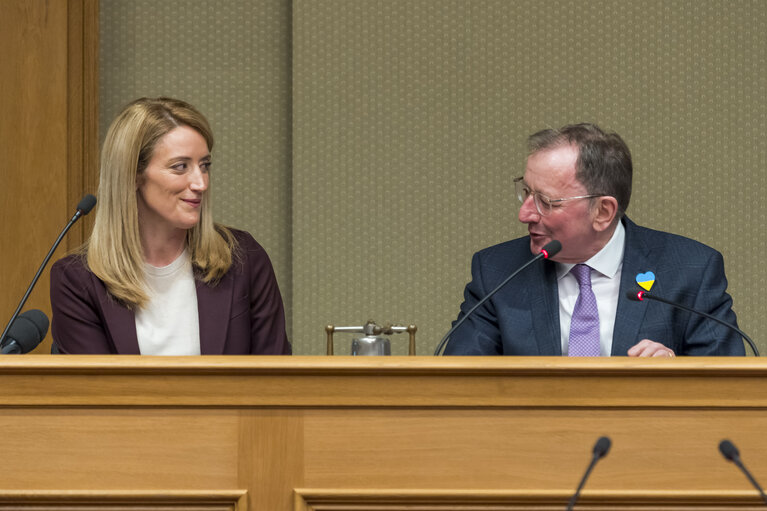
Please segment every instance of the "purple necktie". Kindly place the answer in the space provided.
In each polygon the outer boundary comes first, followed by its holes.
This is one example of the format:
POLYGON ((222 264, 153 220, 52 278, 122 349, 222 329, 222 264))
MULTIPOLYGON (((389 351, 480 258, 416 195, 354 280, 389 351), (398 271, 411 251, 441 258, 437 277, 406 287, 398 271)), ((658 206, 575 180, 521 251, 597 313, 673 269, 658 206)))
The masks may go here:
POLYGON ((578 264, 572 268, 570 273, 575 277, 579 284, 580 292, 575 305, 571 321, 568 351, 568 356, 600 356, 600 340, 599 317, 596 299, 591 286, 591 268, 583 264, 578 264))

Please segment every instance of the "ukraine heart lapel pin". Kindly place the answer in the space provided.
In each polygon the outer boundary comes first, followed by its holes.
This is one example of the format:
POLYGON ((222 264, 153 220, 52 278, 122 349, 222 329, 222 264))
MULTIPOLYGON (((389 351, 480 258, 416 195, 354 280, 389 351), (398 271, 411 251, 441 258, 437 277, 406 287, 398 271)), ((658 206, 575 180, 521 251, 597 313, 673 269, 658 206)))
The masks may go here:
POLYGON ((646 291, 650 291, 655 281, 655 274, 651 271, 646 272, 637 274, 636 279, 637 284, 642 287, 646 291))

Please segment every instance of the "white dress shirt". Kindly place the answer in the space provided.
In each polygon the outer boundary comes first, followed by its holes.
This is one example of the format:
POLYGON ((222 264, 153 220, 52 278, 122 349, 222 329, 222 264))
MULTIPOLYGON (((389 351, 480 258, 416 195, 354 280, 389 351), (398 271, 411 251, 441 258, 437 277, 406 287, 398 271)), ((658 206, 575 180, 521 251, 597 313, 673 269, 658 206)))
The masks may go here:
MULTIPOLYGON (((609 242, 596 254, 584 263, 592 268, 591 276, 592 288, 596 298, 599 317, 600 331, 600 356, 611 356, 613 334, 619 296, 623 257, 625 246, 625 229, 622 223, 618 221, 618 225, 609 242)), ((577 281, 570 271, 575 264, 563 263, 556 263, 559 303, 559 315, 561 338, 562 354, 567 357, 569 342, 570 326, 575 304, 580 292, 577 281)))

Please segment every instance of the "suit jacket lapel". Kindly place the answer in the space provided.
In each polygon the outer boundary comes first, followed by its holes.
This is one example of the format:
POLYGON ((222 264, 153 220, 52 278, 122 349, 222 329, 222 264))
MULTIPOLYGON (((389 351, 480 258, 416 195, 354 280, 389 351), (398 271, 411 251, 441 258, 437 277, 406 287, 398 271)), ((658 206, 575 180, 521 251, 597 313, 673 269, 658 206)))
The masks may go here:
POLYGON ((561 356, 561 339, 559 320, 559 309, 558 288, 555 263, 547 260, 540 264, 538 269, 528 281, 529 287, 530 304, 537 347, 540 356, 561 356))
POLYGON ((639 331, 644 319, 647 308, 647 303, 632 301, 626 298, 627 292, 640 289, 636 281, 636 275, 649 271, 656 271, 650 258, 649 249, 643 241, 637 237, 637 230, 636 225, 625 217, 626 237, 621 280, 613 337, 612 356, 625 356, 629 348, 638 342, 639 331))
POLYGON ((117 354, 136 355, 140 354, 140 350, 138 345, 135 321, 135 315, 132 310, 118 303, 108 295, 103 285, 98 287, 99 291, 99 299, 104 318, 104 324, 113 343, 117 354))
POLYGON ((210 286, 199 280, 196 280, 201 350, 202 355, 221 355, 224 351, 228 331, 234 285, 233 272, 229 271, 216 286, 210 286))

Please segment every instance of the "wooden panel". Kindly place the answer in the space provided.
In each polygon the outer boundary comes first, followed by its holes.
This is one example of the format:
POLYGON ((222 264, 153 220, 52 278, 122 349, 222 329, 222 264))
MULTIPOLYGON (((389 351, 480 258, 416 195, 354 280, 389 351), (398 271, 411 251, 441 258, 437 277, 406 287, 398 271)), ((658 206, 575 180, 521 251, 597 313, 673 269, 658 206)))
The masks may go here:
POLYGON ((73 511, 91 511, 95 509, 107 509, 115 511, 178 511, 182 510, 201 511, 237 511, 244 508, 245 491, 170 491, 158 492, 136 491, 127 492, 93 491, 47 491, 43 490, 27 491, 18 491, 0 490, 0 510, 73 511))
MULTIPOLYGON (((562 511, 566 506, 572 494, 559 492, 500 492, 480 491, 470 492, 449 490, 437 492, 415 491, 351 491, 298 489, 295 498, 295 511, 515 511, 562 511)), ((655 511, 687 511, 705 509, 711 511, 719 511, 735 509, 743 511, 764 509, 764 504, 757 496, 739 492, 716 493, 712 492, 628 492, 619 494, 615 492, 585 492, 577 504, 578 511, 630 510, 655 511)))
MULTIPOLYGON (((67 167, 67 2, 19 1, 4 1, 0 25, 0 51, 2 55, 3 71, 0 75, 0 161, 3 185, 0 189, 0 240, 4 249, 0 253, 0 290, 0 319, 3 328, 17 305, 40 263, 66 221, 67 207, 66 187, 67 167)), ((40 308, 50 316, 48 294, 48 278, 45 274, 30 298, 28 308, 40 308)))
POLYGON ((78 406, 83 405, 125 406, 248 406, 315 407, 506 408, 510 407, 661 408, 767 408, 767 365, 762 358, 681 358, 663 360, 618 358, 574 360, 558 357, 169 357, 112 356, 67 356, 65 362, 56 357, 13 357, 3 359, 0 384, 15 391, 0 395, 0 405, 78 406))
POLYGON ((242 496, 236 505, 255 510, 325 510, 560 509, 587 465, 595 439, 606 434, 613 438, 612 452, 594 470, 579 509, 751 509, 759 503, 745 478, 717 452, 718 441, 728 436, 740 447, 744 461, 760 480, 767 476, 767 362, 755 358, 648 360, 572 360, 565 358, 290 357, 204 357, 40 356, 3 358, 0 368, 0 450, 3 454, 4 477, 0 500, 45 489, 53 506, 81 506, 52 496, 93 491, 114 495, 122 493, 232 492, 242 496))
POLYGON ((742 450, 747 461, 761 464, 767 455, 764 433, 767 429, 767 414, 735 410, 712 413, 708 410, 614 410, 580 408, 555 410, 543 407, 530 409, 500 410, 358 410, 354 414, 333 410, 307 411, 305 419, 306 445, 306 486, 318 488, 410 488, 417 482, 419 488, 451 488, 457 480, 462 488, 507 489, 543 488, 561 490, 575 488, 591 457, 591 449, 599 435, 609 435, 613 442, 611 452, 595 468, 587 486, 591 489, 690 489, 703 490, 716 487, 747 488, 747 482, 736 468, 724 460, 718 450, 720 439, 731 437, 742 450))
POLYGON ((289 509, 292 502, 292 493, 294 488, 303 486, 303 430, 302 411, 269 410, 244 412, 240 435, 239 466, 239 487, 250 488, 250 509, 259 510, 272 510, 289 509))
POLYGON ((215 412, 200 410, 151 410, 141 409, 121 410, 36 408, 32 409, 0 409, 0 450, 3 454, 3 488, 68 489, 170 489, 237 488, 237 462, 239 417, 237 411, 223 410, 215 412))
MULTIPOLYGON (((70 217, 84 190, 95 191, 96 154, 98 142, 96 118, 98 90, 97 74, 98 0, 73 0, 52 2, 41 0, 3 0, 0 21, 0 60, 4 69, 0 76, 0 174, 3 184, 0 190, 0 242, 4 248, 0 255, 0 329, 7 323, 48 250, 70 217)), ((49 274, 46 270, 24 308, 41 308, 50 318, 49 293, 49 274)), ((54 255, 54 260, 84 241, 83 230, 78 226, 54 255)), ((48 353, 51 344, 49 339, 35 351, 48 353)))
MULTIPOLYGON (((99 42, 99 0, 69 0, 68 29, 68 67, 67 121, 68 149, 67 176, 67 203, 70 214, 74 213, 76 207, 82 197, 87 193, 96 195, 98 183, 99 140, 98 135, 98 99, 99 95, 98 76, 99 42)), ((66 245, 69 250, 73 250, 85 242, 92 226, 94 216, 82 217, 67 235, 66 245)))

